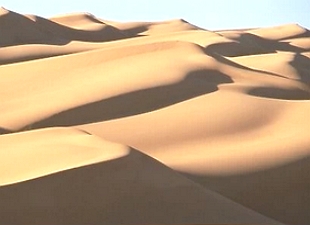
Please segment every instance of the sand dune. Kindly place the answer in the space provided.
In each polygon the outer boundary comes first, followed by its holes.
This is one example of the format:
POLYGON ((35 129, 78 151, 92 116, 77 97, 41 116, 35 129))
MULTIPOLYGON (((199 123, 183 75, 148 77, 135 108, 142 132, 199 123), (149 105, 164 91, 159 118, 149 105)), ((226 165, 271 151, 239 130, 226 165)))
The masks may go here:
POLYGON ((297 24, 286 24, 288 25, 283 25, 275 27, 267 28, 253 29, 248 32, 254 34, 255 34, 261 37, 265 38, 269 40, 282 40, 292 38, 304 37, 308 37, 310 33, 307 29, 302 27, 297 24))
MULTIPOLYGON (((83 27, 66 26, 64 25, 47 19, 37 16, 27 16, 21 15, 12 11, 1 8, 1 29, 5 29, 9 31, 4 33, 0 40, 1 46, 6 46, 26 44, 43 44, 64 45, 74 40, 91 42, 90 41, 96 42, 107 41, 125 38, 125 34, 116 28, 99 21, 88 19, 93 24, 86 24, 89 26, 83 27), (89 28, 90 25, 92 29, 89 28)), ((75 18, 79 19, 79 17, 72 17, 75 18)))
POLYGON ((309 225, 310 183, 309 178, 310 132, 310 31, 296 24, 288 24, 275 27, 235 30, 208 31, 181 19, 157 22, 132 22, 124 23, 100 19, 88 13, 77 13, 62 15, 48 19, 33 15, 23 15, 1 8, 0 27, 4 31, 0 38, 0 224, 76 224, 80 225, 95 224, 264 224, 309 225))
POLYGON ((79 130, 52 128, 54 129, 41 130, 3 136, 1 142, 1 171, 10 171, 10 173, 3 173, 1 183, 0 194, 1 202, 0 207, 1 223, 12 224, 84 224, 95 223, 124 224, 159 223, 171 224, 178 223, 257 223, 280 224, 241 206, 215 193, 205 189, 185 178, 156 161, 137 151, 117 144, 109 143, 79 130), (21 182, 22 180, 37 178, 26 182, 21 182), (19 141, 14 145, 15 140, 19 141))
POLYGON ((6 185, 31 179, 89 164, 103 161, 107 161, 127 155, 129 152, 126 147, 120 145, 107 142, 88 134, 84 131, 74 129, 56 128, 39 131, 34 131, 18 134, 4 135, 0 137, 1 141, 1 180, 0 185, 6 185), (104 152, 104 149, 114 149, 108 153, 104 152))

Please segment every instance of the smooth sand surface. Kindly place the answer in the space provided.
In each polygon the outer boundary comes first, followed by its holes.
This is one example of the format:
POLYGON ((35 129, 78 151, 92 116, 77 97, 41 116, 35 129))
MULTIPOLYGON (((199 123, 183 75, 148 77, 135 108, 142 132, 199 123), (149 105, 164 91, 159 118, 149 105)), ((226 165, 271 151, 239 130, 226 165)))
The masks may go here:
POLYGON ((296 24, 288 24, 275 27, 235 30, 212 31, 200 28, 181 19, 158 22, 132 22, 124 23, 100 19, 89 13, 75 13, 57 16, 49 19, 33 15, 24 15, 0 8, 0 29, 5 30, 0 38, 0 224, 68 225, 113 224, 201 224, 310 225, 310 161, 310 31, 296 24))

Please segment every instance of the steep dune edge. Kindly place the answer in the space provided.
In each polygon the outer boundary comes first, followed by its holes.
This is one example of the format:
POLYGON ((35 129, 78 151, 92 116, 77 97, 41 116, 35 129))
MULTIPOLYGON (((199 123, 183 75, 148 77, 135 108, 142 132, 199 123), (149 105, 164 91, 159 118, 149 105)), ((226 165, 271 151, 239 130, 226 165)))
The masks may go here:
POLYGON ((49 20, 53 21, 66 26, 74 28, 76 27, 83 28, 87 27, 92 27, 96 24, 108 24, 128 34, 135 35, 150 35, 168 33, 178 32, 182 31, 201 30, 205 30, 194 25, 188 22, 183 19, 176 19, 157 22, 119 22, 100 19, 89 13, 71 13, 49 18, 49 20))
POLYGON ((221 91, 205 95, 156 111, 131 117, 80 126, 78 127, 89 132, 113 141, 128 144, 157 159, 166 165, 178 171, 189 174, 206 187, 211 184, 214 191, 218 191, 224 195, 258 212, 288 224, 307 224, 309 220, 307 210, 309 203, 309 181, 306 177, 309 172, 309 168, 306 163, 301 164, 310 154, 310 145, 308 129, 310 125, 308 120, 309 102, 281 101, 250 97, 244 94, 221 91), (290 164, 294 164, 293 168, 285 169, 290 164), (285 210, 290 210, 289 214, 283 214, 285 210), (230 186, 231 179, 235 185, 230 186), (284 204, 274 204, 280 201, 284 204), (126 132, 122 129, 127 126, 126 132))
POLYGON ((309 73, 310 69, 310 61, 307 57, 297 53, 289 52, 280 52, 276 53, 261 55, 256 55, 240 57, 232 57, 229 59, 247 67, 266 71, 294 80, 298 80, 306 84, 310 85, 310 77, 309 73), (272 63, 269 62, 272 61, 272 63))
POLYGON ((214 45, 209 47, 213 50, 217 51, 219 54, 230 57, 255 55, 266 54, 281 52, 289 52, 300 53, 309 51, 309 43, 310 31, 300 26, 293 24, 288 24, 276 27, 263 28, 239 31, 224 31, 214 32, 228 39, 236 41, 233 43, 218 43, 214 45))
POLYGON ((106 161, 125 156, 129 153, 128 148, 121 145, 108 142, 80 130, 71 128, 52 128, 48 129, 38 130, 13 134, 1 135, 0 138, 0 186, 28 180, 85 165, 97 163, 102 161, 106 161))
POLYGON ((252 29, 247 32, 272 40, 282 40, 292 38, 305 37, 309 37, 310 35, 310 31, 307 29, 297 24, 286 24, 284 25, 264 28, 252 29))
POLYGON ((85 29, 65 26, 44 18, 37 16, 30 16, 22 15, 6 9, 1 8, 0 21, 0 28, 7 31, 1 35, 0 42, 1 47, 7 46, 29 44, 39 44, 62 45, 68 44, 71 41, 99 42, 116 40, 128 37, 126 34, 114 27, 103 23, 92 23, 97 25, 94 29, 88 29, 87 25, 85 29))
MULTIPOLYGON (((97 117, 93 111, 83 112, 83 117, 90 119, 73 122, 50 123, 48 126, 78 125, 84 123, 95 122, 143 113, 171 105, 200 95, 217 91, 219 85, 230 87, 234 91, 239 91, 256 96, 284 99, 309 99, 310 95, 309 87, 298 81, 288 79, 234 64, 222 57, 209 55, 201 46, 192 43, 175 41, 153 43, 106 49, 101 49, 88 52, 54 58, 4 66, 0 67, 2 83, 1 82, 2 113, 7 116, 0 118, 0 127, 9 130, 18 130, 57 114, 80 106, 98 102, 100 110, 97 117), (141 106, 136 107, 129 103, 141 101, 141 106), (148 93, 151 100, 146 102, 144 93, 148 93), (278 91, 277 95, 270 95, 270 90, 278 91), (62 101, 58 101, 57 95, 62 97, 62 101), (115 110, 114 116, 108 112, 115 110), (19 113, 23 113, 24 117, 20 118, 19 113), (149 70, 149 66, 158 70, 149 70), (239 84, 234 88, 233 83, 239 84), (36 104, 43 101, 45 104, 36 104), (20 92, 15 92, 17 87, 20 92), (105 105, 104 101, 110 104, 105 105), (46 98, 51 100, 46 102, 46 98)), ((66 117, 68 121, 75 118, 66 117)))
MULTIPOLYGON (((57 113, 81 105, 148 88, 153 88, 164 85, 169 85, 181 80, 189 74, 199 77, 202 63, 200 56, 204 59, 205 55, 200 47, 194 44, 182 42, 173 41, 137 46, 131 46, 124 48, 101 50, 60 57, 53 59, 47 59, 36 62, 35 61, 13 65, 14 64, 0 67, 3 88, 0 90, 3 101, 2 107, 2 113, 6 115, 0 123, 0 127, 7 129, 19 129, 57 113), (164 76, 158 76, 159 70, 166 71, 170 75, 164 76), (149 71, 148 66, 159 69, 157 70, 149 71), (20 118, 19 114, 23 112, 24 117, 20 118), (8 83, 15 84, 10 86, 5 85, 8 83), (77 66, 72 68, 72 62, 77 66), (36 104, 43 101, 46 104, 36 104), (56 96, 58 96, 63 99, 60 101, 56 96), (15 92, 17 87, 20 92, 15 92), (61 71, 68 71, 65 74, 61 71), (51 99, 47 103, 46 99, 51 99), (167 60, 159 60, 164 58, 167 60), (32 82, 35 78, 36 82, 32 82)), ((207 66, 212 70, 213 59, 209 57, 205 58, 211 63, 207 66)), ((226 76, 219 74, 219 79, 214 79, 221 81, 223 76, 225 81, 226 76)), ((209 87, 207 87, 200 91, 209 91, 209 87)), ((211 88, 210 92, 215 88, 211 88)))
POLYGON ((52 128, 16 134, 1 136, 1 162, 0 173, 5 185, 0 187, 0 224, 73 224, 82 225, 105 222, 111 224, 152 224, 156 223, 167 224, 211 223, 224 224, 281 224, 245 208, 213 192, 207 190, 199 186, 151 158, 135 150, 116 144, 107 142, 81 131, 70 128, 52 128), (24 176, 31 180, 20 182, 24 179, 20 175, 24 176), (15 183, 14 178, 20 183, 15 183), (6 174, 8 170, 12 174, 6 174))
POLYGON ((106 23, 97 18, 93 15, 89 13, 72 13, 70 14, 60 15, 53 17, 52 17, 48 19, 59 24, 61 24, 68 27, 74 28, 85 29, 85 27, 94 27, 97 25, 99 25, 106 24, 106 23))
POLYGON ((92 42, 80 40, 73 40, 67 43, 61 45, 49 44, 47 42, 43 44, 36 44, 18 45, 8 46, 0 48, 0 64, 2 65, 44 58, 72 54, 97 49, 102 49, 117 48, 131 46, 138 46, 140 45, 172 41, 179 41, 195 43, 203 47, 213 44, 219 43, 232 43, 233 41, 216 34, 212 32, 199 30, 189 30, 187 31, 183 31, 167 33, 156 32, 154 35, 140 36, 126 32, 126 38, 107 42, 92 42))
POLYGON ((27 61, 32 60, 65 55, 88 51, 98 49, 108 49, 142 45, 153 44, 172 41, 189 42, 197 44, 203 47, 220 42, 223 43, 229 42, 228 43, 234 42, 233 41, 220 36, 214 33, 205 31, 195 30, 180 32, 172 33, 159 33, 158 35, 144 36, 122 39, 117 40, 108 42, 88 42, 76 40, 70 42, 63 45, 41 44, 35 44, 21 45, 9 46, 0 48, 0 64, 2 65, 27 61))
POLYGON ((114 47, 120 44, 129 45, 172 40, 186 40, 190 39, 199 43, 203 43, 207 40, 204 37, 208 34, 220 37, 220 36, 212 32, 201 29, 181 19, 160 22, 140 23, 120 23, 102 20, 89 13, 74 13, 61 15, 47 19, 36 15, 22 15, 1 7, 0 27, 4 30, 8 30, 0 37, 0 44, 2 47, 0 50, 0 65, 62 55, 86 51, 94 49, 112 47, 103 43, 108 41, 125 40, 125 43, 115 43, 114 47), (141 39, 134 41, 135 37, 145 37, 145 39, 141 39), (161 38, 148 38, 148 37, 161 35, 161 38), (180 33, 177 37, 174 33, 180 33), (199 34, 200 30, 204 32, 199 34))
POLYGON ((67 41, 61 39, 54 34, 42 29, 35 24, 35 22, 23 15, 13 12, 1 7, 0 10, 0 26, 1 30, 6 30, 1 34, 0 41, 0 45, 1 47, 14 45, 36 43, 40 43, 45 42, 55 44, 62 44, 67 41))

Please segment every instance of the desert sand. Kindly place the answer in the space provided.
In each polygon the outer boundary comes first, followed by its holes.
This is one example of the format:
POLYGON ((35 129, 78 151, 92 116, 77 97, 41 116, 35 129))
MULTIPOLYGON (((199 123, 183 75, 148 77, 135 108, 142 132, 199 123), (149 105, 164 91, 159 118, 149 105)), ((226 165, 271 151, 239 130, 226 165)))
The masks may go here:
POLYGON ((211 31, 201 28, 181 19, 158 22, 132 22, 124 23, 97 18, 90 13, 74 13, 48 18, 32 15, 23 15, 1 7, 0 14, 0 113, 0 225, 93 225, 208 224, 237 225, 310 225, 310 31, 296 24, 288 24, 265 28, 211 31))

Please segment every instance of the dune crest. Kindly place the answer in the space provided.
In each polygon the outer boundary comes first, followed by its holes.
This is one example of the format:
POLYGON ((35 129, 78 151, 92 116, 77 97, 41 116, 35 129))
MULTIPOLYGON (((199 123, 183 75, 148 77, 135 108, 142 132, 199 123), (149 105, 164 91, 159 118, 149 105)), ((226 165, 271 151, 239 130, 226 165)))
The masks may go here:
POLYGON ((0 224, 36 224, 40 225, 63 224, 75 225, 104 224, 140 225, 146 224, 303 225, 310 224, 309 210, 310 202, 309 158, 310 154, 310 65, 310 31, 296 24, 287 24, 274 27, 213 31, 198 27, 182 19, 153 22, 120 22, 105 20, 88 13, 74 13, 56 16, 49 19, 34 15, 22 15, 1 7, 0 15, 0 90, 0 224))
POLYGON ((45 130, 32 131, 16 134, 4 135, 0 137, 1 142, 0 163, 1 161, 0 175, 1 179, 0 186, 32 179, 61 171, 94 163, 111 160, 121 157, 126 156, 129 152, 126 147, 116 144, 110 143, 90 135, 85 132, 79 130, 66 128, 54 128, 45 130), (33 149, 30 152, 26 149, 33 149), (105 152, 107 148, 110 152, 105 152), (13 141, 18 139, 18 142, 13 141))
POLYGON ((101 140, 81 131, 67 128, 52 128, 18 134, 6 135, 1 140, 3 154, 0 171, 10 170, 10 174, 1 173, 2 181, 0 189, 1 202, 0 207, 1 223, 25 224, 25 222, 33 224, 48 224, 55 223, 76 224, 99 223, 103 221, 110 224, 157 223, 173 224, 178 223, 212 223, 216 222, 227 223, 264 223, 280 225, 281 224, 254 212, 196 184, 149 157, 133 149, 101 140), (17 159, 16 155, 24 161, 33 161, 30 165, 24 164, 17 159), (6 161, 13 162, 21 167, 16 167, 5 164, 6 161), (37 178, 22 182, 21 176, 29 178, 37 178), (19 140, 18 145, 8 145, 15 140, 19 140), (15 177, 20 183, 13 182, 5 179, 12 179, 15 177), (24 150, 36 147, 31 151, 24 150), (205 212, 198 215, 199 210, 205 212), (119 213, 123 216, 115 216, 119 213), (135 209, 131 210, 134 204, 135 209), (163 206, 166 210, 161 210, 163 206), (96 213, 99 209, 100 213, 96 213))

